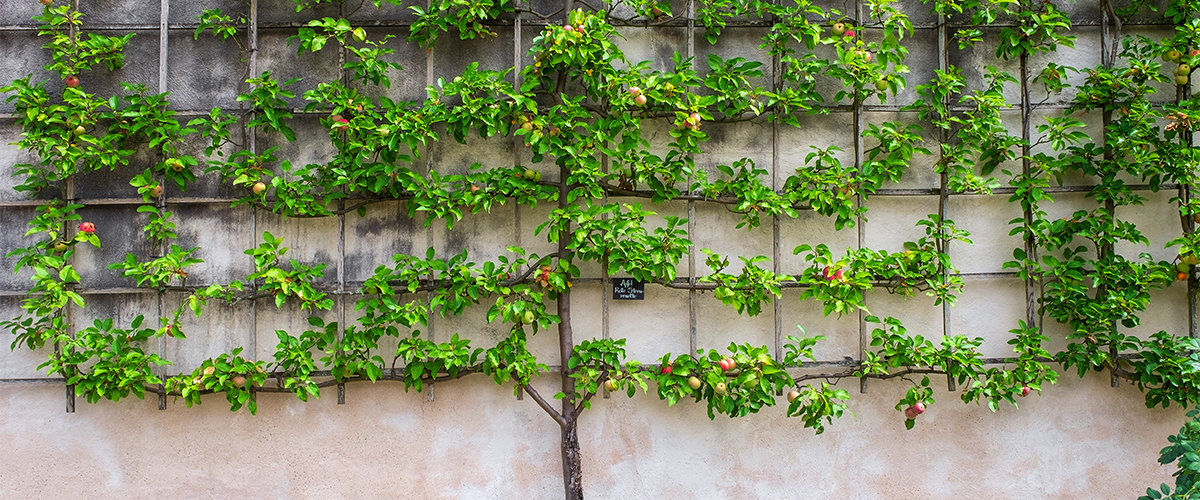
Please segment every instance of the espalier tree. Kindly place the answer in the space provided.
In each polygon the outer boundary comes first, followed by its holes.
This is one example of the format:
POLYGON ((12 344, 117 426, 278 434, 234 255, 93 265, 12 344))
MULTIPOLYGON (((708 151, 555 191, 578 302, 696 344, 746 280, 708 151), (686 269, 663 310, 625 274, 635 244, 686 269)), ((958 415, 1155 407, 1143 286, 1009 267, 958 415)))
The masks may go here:
MULTIPOLYGON (((279 81, 269 68, 246 79, 236 108, 182 121, 165 95, 128 83, 120 95, 100 96, 87 92, 91 74, 120 67, 130 37, 87 34, 78 4, 47 1, 38 21, 52 61, 40 72, 4 86, 23 131, 16 143, 34 162, 12 166, 20 191, 44 199, 26 233, 30 245, 7 254, 33 280, 19 317, 2 322, 16 337, 12 348, 50 349, 44 368, 89 402, 152 393, 198 405, 206 394, 222 393, 234 409, 256 410, 256 392, 291 392, 304 401, 331 385, 392 379, 420 392, 429 384, 481 373, 532 401, 560 426, 565 496, 583 497, 578 420, 597 394, 650 392, 671 405, 686 399, 706 406, 710 416, 742 417, 774 405, 817 433, 847 410, 850 394, 827 379, 904 377, 911 385, 894 406, 909 429, 933 401, 930 375, 944 375, 964 400, 997 408, 1057 380, 1056 365, 1080 375, 1103 369, 1144 389, 1148 407, 1200 402, 1200 346, 1192 331, 1131 335, 1154 290, 1178 284, 1195 296, 1200 202, 1192 198, 1200 152, 1192 143, 1200 106, 1186 86, 1200 58, 1200 1, 1172 0, 1158 13, 1139 0, 1120 8, 1100 0, 1110 40, 1097 67, 1075 68, 1032 58, 1074 43, 1070 22, 1056 1, 926 1, 938 16, 964 22, 947 33, 961 51, 995 45, 994 66, 982 72, 982 86, 972 89, 960 69, 947 65, 930 81, 909 81, 905 64, 912 24, 889 0, 867 0, 853 13, 809 1, 699 0, 690 19, 667 2, 628 0, 599 9, 569 0, 555 13, 535 13, 526 3, 435 1, 414 8, 407 40, 375 34, 342 18, 303 19, 288 42, 302 56, 336 50, 341 68, 333 81, 279 81), (889 188, 917 161, 932 162, 941 179, 940 194, 1007 195, 1023 214, 1009 223, 1023 243, 1006 267, 1025 281, 1029 315, 1013 319, 1011 358, 989 361, 981 355, 982 338, 954 332, 937 339, 909 333, 899 320, 867 313, 864 298, 873 288, 953 303, 964 284, 946 252, 951 241, 970 242, 968 232, 936 213, 916 222, 925 235, 895 251, 798 246, 804 265, 777 273, 768 256, 728 256, 693 245, 687 219, 657 216, 652 209, 677 203, 717 204, 740 215, 739 230, 812 210, 840 231, 863 222, 872 197, 889 188), (452 230, 458 221, 511 204, 552 207, 536 232, 554 247, 544 255, 511 245, 492 261, 471 262, 467 254, 396 254, 350 294, 358 319, 329 321, 321 314, 335 306, 333 291, 320 282, 328 263, 288 260, 286 242, 265 231, 249 255, 254 272, 239 280, 204 286, 188 285, 189 270, 203 266, 201 247, 181 248, 167 190, 185 190, 203 175, 242 189, 237 204, 295 219, 363 215, 376 203, 401 200, 413 219, 452 230), (626 359, 623 339, 581 339, 574 333, 570 296, 584 264, 652 285, 706 291, 742 315, 757 316, 790 286, 827 315, 865 317, 872 347, 843 372, 797 371, 822 337, 789 337, 779 346, 736 345, 640 360, 626 359), (134 286, 185 295, 175 310, 149 311, 127 324, 108 319, 73 325, 70 310, 87 306, 72 259, 79 252, 99 252, 106 227, 81 218, 71 185, 80 175, 127 171, 143 202, 138 208, 153 255, 127 254, 110 262, 134 286), (698 167, 711 123, 754 122, 801 128, 801 117, 841 108, 859 117, 867 102, 886 102, 904 88, 915 88, 918 123, 864 122, 855 164, 842 163, 837 147, 817 147, 775 187, 768 171, 747 157, 710 170, 698 167), (499 18, 522 15, 544 24, 528 49, 528 64, 496 72, 471 64, 459 74, 438 75, 421 102, 375 97, 403 67, 389 58, 400 43, 429 48, 447 37, 490 37, 499 18), (151 348, 150 339, 183 344, 192 333, 183 329, 183 315, 201 316, 214 300, 245 308, 257 301, 310 314, 306 331, 278 330, 274 357, 261 360, 236 348, 171 377, 159 375, 170 362, 151 348), (714 54, 699 60, 680 54, 658 64, 626 58, 615 25, 664 26, 693 21, 711 44, 731 22, 763 25, 760 54, 714 54), (427 163, 430 144, 475 138, 517 142, 529 164, 442 172, 427 163), (1175 191, 1181 231, 1172 241, 1151 242, 1121 212, 1161 190, 1175 191), (263 148, 253 138, 295 142, 293 98, 327 129, 331 155, 314 164, 294 164, 277 145, 263 148), (494 345, 477 345, 456 335, 437 343, 426 334, 432 318, 476 314, 508 330, 494 345), (1088 178, 1085 201, 1067 218, 1050 218, 1044 209, 1062 177, 1088 178), (1121 29, 1136 14, 1171 24, 1162 41, 1127 35, 1121 29), (1116 251, 1121 242, 1178 247, 1173 263, 1116 251), (1031 89, 1074 96, 1064 113, 1038 113, 1031 89), (526 346, 530 335, 558 335, 558 358, 538 360, 526 346), (688 253, 702 253, 710 273, 684 280, 678 270, 688 253), (1066 348, 1047 351, 1046 317, 1066 327, 1066 348), (541 394, 530 381, 548 373, 561 379, 556 395, 541 394), (1004 125, 1001 114, 1015 110, 1023 117, 1021 131, 1004 125), (157 159, 142 172, 129 167, 138 153, 157 159), (1004 98, 1016 88, 1022 97, 1018 104, 1004 98), (759 60, 772 60, 771 82, 759 60), (1100 128, 1084 125, 1099 113, 1100 128)), ((248 18, 211 9, 200 16, 196 36, 217 36, 253 57, 248 18)), ((335 3, 346 17, 361 4, 297 0, 297 15, 335 3)), ((1187 456, 1179 437, 1162 461, 1187 456)), ((1191 487, 1192 471, 1178 485, 1191 487)))

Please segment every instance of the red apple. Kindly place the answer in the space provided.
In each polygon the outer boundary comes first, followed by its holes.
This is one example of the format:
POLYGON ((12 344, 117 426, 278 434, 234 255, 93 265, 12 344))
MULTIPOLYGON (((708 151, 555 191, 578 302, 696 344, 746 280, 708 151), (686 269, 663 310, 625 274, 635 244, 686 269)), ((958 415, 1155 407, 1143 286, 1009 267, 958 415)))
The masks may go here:
POLYGON ((787 395, 787 400, 790 404, 791 403, 795 401, 800 397, 800 393, 795 390, 791 390, 787 395))
POLYGON ((65 86, 71 88, 75 88, 80 85, 80 81, 78 77, 74 75, 70 75, 64 78, 64 82, 65 86))
POLYGON ((641 94, 641 92, 640 88, 636 86, 631 86, 628 91, 629 93, 632 97, 636 97, 641 94))
POLYGON ((161 196, 163 192, 163 187, 160 185, 155 185, 150 191, 151 196, 156 198, 161 196))
POLYGON ((736 367, 736 362, 729 358, 724 358, 720 360, 719 365, 722 371, 727 371, 731 370, 736 367))
POLYGON ((263 193, 266 189, 265 183, 261 182, 256 182, 252 187, 252 192, 256 195, 263 193))
POLYGON ((236 387, 240 388, 244 387, 246 382, 246 378, 242 375, 238 375, 232 378, 232 382, 236 387))
POLYGON ((907 407, 909 408, 905 408, 904 413, 905 417, 909 420, 911 420, 915 419, 917 415, 912 407, 907 407))
POLYGON ((639 94, 634 99, 635 104, 639 106, 645 106, 647 103, 647 98, 645 95, 639 94))
POLYGON ((926 409, 926 405, 922 401, 918 401, 912 407, 915 414, 919 415, 924 413, 926 409))
POLYGON ((668 375, 672 373, 673 371, 673 366, 669 364, 661 366, 661 373, 664 374, 668 375))
POLYGON ((51 5, 53 2, 53 0, 39 0, 42 5, 47 6, 51 5))
POLYGON ((1028 386, 1026 385, 1021 388, 1020 394, 1023 398, 1024 397, 1028 396, 1032 391, 1032 389, 1028 386))
POLYGON ((1200 49, 1192 49, 1187 52, 1187 55, 1191 57, 1195 57, 1200 56, 1200 49))

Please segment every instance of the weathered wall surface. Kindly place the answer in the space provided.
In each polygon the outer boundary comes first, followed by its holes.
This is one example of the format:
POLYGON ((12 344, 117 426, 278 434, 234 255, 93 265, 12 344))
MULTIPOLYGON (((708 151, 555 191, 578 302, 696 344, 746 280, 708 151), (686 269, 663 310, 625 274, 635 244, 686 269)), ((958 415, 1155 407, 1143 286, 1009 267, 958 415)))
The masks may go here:
MULTIPOLYGON (((199 407, 172 406, 161 412, 153 400, 89 405, 64 414, 61 386, 6 384, 0 392, 0 434, 7 446, 1 464, 7 477, 0 491, 5 498, 59 496, 152 498, 181 497, 352 498, 370 496, 433 498, 554 498, 562 495, 557 427, 530 401, 515 401, 481 376, 438 386, 436 401, 386 385, 351 386, 345 406, 330 395, 306 404, 284 394, 260 395, 260 414, 231 413, 217 397, 199 407)), ((1140 394, 1130 388, 1112 389, 1099 376, 1082 380, 1067 378, 1041 395, 995 413, 952 400, 955 396, 939 393, 939 402, 912 431, 905 431, 892 407, 899 384, 877 384, 851 406, 857 418, 845 417, 819 437, 773 410, 743 419, 708 420, 702 407, 685 403, 671 409, 645 398, 600 400, 580 423, 587 495, 596 498, 731 496, 741 498, 871 498, 917 496, 936 498, 1134 498, 1148 485, 1169 480, 1170 471, 1154 462, 1165 435, 1177 431, 1182 412, 1143 409, 1140 394)))
MULTIPOLYGON (((332 387, 307 404, 287 394, 258 394, 259 414, 230 413, 218 394, 193 409, 174 403, 159 411, 156 398, 84 406, 65 414, 62 383, 42 379, 36 368, 47 352, 0 352, 1 497, 313 497, 554 498, 562 493, 557 427, 538 407, 478 375, 436 385, 432 394, 405 393, 397 383, 351 384, 341 406, 332 387)), ((598 398, 580 422, 586 491, 595 498, 732 496, 742 498, 873 498, 916 495, 938 498, 1130 498, 1170 478, 1171 469, 1156 465, 1157 453, 1182 422, 1182 410, 1145 409, 1142 394, 1127 384, 1111 389, 1107 375, 1066 375, 1055 385, 995 413, 963 404, 938 381, 935 405, 910 432, 892 406, 908 385, 901 381, 872 381, 861 395, 855 381, 840 382, 852 395, 849 414, 818 437, 774 408, 744 419, 707 418, 703 407, 685 402, 669 409, 652 396, 598 398)), ((292 259, 327 263, 328 286, 351 291, 396 252, 420 254, 430 245, 446 256, 466 249, 475 261, 491 259, 515 242, 543 254, 554 249, 533 231, 550 210, 505 207, 487 215, 468 216, 449 232, 437 221, 428 230, 398 203, 373 204, 364 216, 285 220, 263 211, 228 204, 243 193, 209 175, 181 194, 168 187, 166 203, 177 215, 180 246, 201 246, 189 284, 223 283, 252 273, 252 261, 241 252, 258 244, 263 230, 284 238, 292 259)), ((291 1, 134 2, 80 1, 88 29, 136 33, 121 71, 88 75, 87 91, 114 95, 124 80, 171 92, 174 108, 193 116, 215 106, 231 107, 246 69, 231 44, 193 35, 196 14, 210 7, 245 13, 253 6, 260 26, 256 73, 269 69, 281 80, 303 76, 302 84, 337 78, 337 61, 332 50, 299 58, 285 40, 302 20, 340 13, 336 6, 296 15, 291 1), (159 24, 165 12, 168 37, 161 53, 159 24), (159 59, 168 71, 160 83, 159 59)), ((664 353, 723 347, 732 342, 771 345, 798 326, 829 338, 815 352, 827 366, 862 355, 858 318, 823 317, 819 303, 800 301, 798 289, 786 289, 777 309, 747 319, 707 294, 648 286, 645 302, 604 301, 609 284, 594 265, 585 274, 573 293, 577 337, 626 337, 629 358, 652 362, 664 353)), ((897 297, 876 289, 867 297, 872 314, 901 318, 911 331, 935 338, 948 331, 984 337, 986 357, 1009 356, 1008 333, 1025 314, 1023 283, 1000 268, 1021 241, 1007 233, 1020 208, 999 195, 950 197, 946 215, 971 232, 974 243, 949 249, 967 284, 957 304, 944 312, 927 297, 897 297)), ((899 193, 873 199, 861 230, 833 231, 830 220, 809 212, 749 231, 733 229, 740 217, 720 207, 695 204, 691 237, 696 246, 734 255, 772 255, 777 240, 780 272, 795 272, 804 265, 790 250, 804 243, 894 250, 922 233, 912 223, 938 210, 938 195, 899 193)), ((158 161, 140 156, 123 172, 91 174, 74 185, 85 218, 102 229, 104 249, 80 250, 75 257, 89 304, 73 318, 78 325, 105 316, 126 323, 138 314, 157 315, 156 295, 128 289, 133 285, 105 266, 131 252, 146 256, 154 250, 141 234, 136 195, 127 178, 158 161)), ((405 65, 386 94, 397 99, 421 99, 433 78, 455 74, 473 60, 490 69, 508 68, 542 26, 500 27, 496 40, 459 42, 447 34, 431 53, 405 41, 408 10, 391 7, 350 16, 375 35, 397 34, 395 59, 405 65)), ((840 145, 844 161, 854 162, 849 111, 802 119, 801 129, 775 128, 765 122, 707 126, 713 137, 696 163, 708 169, 747 156, 781 180, 816 146, 840 145)), ((304 329, 306 314, 261 300, 253 307, 212 305, 202 318, 186 318, 187 341, 159 340, 153 348, 174 362, 163 374, 190 371, 202 361, 240 346, 264 360, 274 351, 276 329, 304 329)), ((0 0, 0 83, 40 71, 47 60, 30 17, 42 11, 35 0, 0 0)), ((651 59, 666 68, 674 51, 702 56, 712 49, 692 27, 681 26, 654 30, 625 26, 621 43, 631 60, 651 59)), ((466 146, 444 141, 426 152, 435 169, 462 172, 472 161, 498 167, 528 160, 529 152, 514 140, 472 141, 466 146)), ((909 87, 893 105, 912 103, 913 87, 930 79, 942 53, 928 8, 910 0, 908 10, 918 29, 909 44, 909 87)), ((1124 213, 1149 235, 1151 246, 1119 250, 1173 259, 1163 243, 1178 234, 1178 215, 1167 194, 1148 194, 1146 206, 1124 213)), ((1080 67, 1099 65, 1099 9, 1093 1, 1064 4, 1078 25, 1076 47, 1054 53, 1055 62, 1080 67)), ((1186 289, 1181 284, 1158 293, 1138 332, 1188 331, 1186 289)), ((281 155, 299 163, 322 161, 329 147, 317 115, 300 115, 294 125, 301 140, 281 145, 281 155)), ((17 248, 34 205, 19 193, 0 188, 0 250, 17 248)), ((486 348, 504 336, 508 327, 485 322, 480 312, 434 323, 433 335, 443 341, 456 332, 486 348)), ((718 49, 770 62, 757 48, 763 28, 729 28, 718 49)), ((0 273, 2 317, 16 316, 29 274, 0 273)), ((974 50, 949 53, 977 87, 982 64, 998 64, 986 42, 974 50)), ((934 190, 940 181, 929 164, 916 164, 896 188, 934 190)), ((884 106, 865 112, 864 122, 917 121, 915 114, 884 106)), ((529 342, 544 363, 556 364, 557 342, 545 331, 529 342)), ((20 132, 9 104, 1 104, 0 143, 16 142, 20 132)), ((1062 194, 1049 210, 1056 216, 1072 213, 1083 194, 1062 194)), ((30 160, 26 152, 0 145, 0 167, 30 160)), ((354 317, 353 295, 344 295, 327 317, 354 317)), ((681 275, 704 275, 703 255, 696 252, 695 266, 680 265, 681 275)), ((688 216, 686 203, 653 208, 662 215, 688 216)), ((555 393, 556 377, 539 379, 543 394, 555 393)), ((670 123, 661 123, 653 141, 665 144, 670 123)), ((1048 321, 1052 347, 1066 342, 1048 321)), ((1162 36, 1154 26, 1130 30, 1162 36)), ((548 181, 558 173, 543 164, 548 181)), ((167 294, 167 308, 181 297, 167 294)))

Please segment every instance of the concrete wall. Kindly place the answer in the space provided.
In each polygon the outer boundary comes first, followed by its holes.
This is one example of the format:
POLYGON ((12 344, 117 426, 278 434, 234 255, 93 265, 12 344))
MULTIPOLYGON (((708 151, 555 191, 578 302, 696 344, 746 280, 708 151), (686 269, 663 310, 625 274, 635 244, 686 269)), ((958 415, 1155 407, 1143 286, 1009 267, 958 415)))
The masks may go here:
MULTIPOLYGON (((218 394, 191 410, 177 403, 160 412, 155 398, 81 406, 65 414, 63 385, 36 372, 46 352, 0 353, 0 441, 9 445, 0 459, 0 497, 337 497, 552 498, 562 494, 557 427, 535 405, 479 376, 437 385, 430 394, 404 393, 398 384, 352 384, 340 406, 332 389, 308 404, 282 394, 259 394, 259 414, 231 413, 218 394)), ((775 408, 745 419, 709 421, 702 407, 684 403, 669 409, 654 397, 598 399, 580 421, 586 491, 594 498, 729 496, 811 498, 926 495, 938 498, 1128 498, 1169 479, 1172 469, 1156 465, 1157 452, 1182 422, 1182 410, 1145 410, 1141 394, 1127 384, 1111 389, 1107 376, 1064 374, 1059 384, 998 412, 962 404, 939 383, 938 401, 911 432, 892 408, 907 386, 903 381, 873 382, 859 395, 856 381, 841 382, 852 394, 849 414, 817 437, 775 408)), ((168 205, 177 215, 181 247, 201 246, 192 284, 219 283, 243 277, 253 269, 241 250, 255 246, 263 230, 282 237, 296 260, 328 263, 327 281, 351 289, 396 252, 418 252, 431 245, 445 256, 466 249, 475 260, 492 258, 514 241, 543 253, 551 247, 532 231, 550 209, 505 208, 487 216, 470 216, 449 233, 438 222, 427 230, 398 204, 373 205, 364 218, 286 219, 227 203, 241 193, 209 176, 184 193, 167 190, 168 205)), ((823 363, 858 357, 863 346, 857 318, 823 317, 818 303, 800 301, 798 289, 787 289, 777 311, 742 318, 709 295, 649 286, 645 302, 605 302, 607 281, 583 282, 573 290, 577 337, 627 337, 629 357, 646 361, 695 348, 721 348, 732 342, 771 345, 798 325, 829 338, 816 351, 823 363)), ((247 13, 246 2, 141 2, 81 1, 88 28, 137 32, 123 71, 87 75, 87 91, 109 96, 126 80, 159 88, 159 59, 166 61, 165 90, 184 115, 234 103, 244 68, 231 44, 191 36, 195 15, 207 7, 247 13), (159 22, 168 20, 166 53, 160 51, 159 22)), ((947 315, 927 297, 896 297, 877 289, 868 298, 873 314, 902 318, 911 332, 935 338, 945 331, 986 337, 985 356, 1007 356, 1009 331, 1024 314, 1024 291, 1018 278, 997 273, 1020 241, 1008 235, 1008 221, 1021 210, 1000 195, 951 197, 946 215, 974 234, 975 245, 950 248, 967 286, 947 315)), ((831 221, 810 212, 750 231, 732 229, 738 218, 719 207, 696 204, 691 238, 697 246, 736 255, 771 255, 778 239, 781 273, 802 268, 790 249, 802 243, 895 250, 920 234, 912 223, 938 210, 937 195, 895 195, 874 198, 862 230, 833 231, 831 221)), ((132 203, 97 201, 135 196, 126 179, 153 159, 141 156, 124 171, 87 177, 77 184, 86 217, 102 228, 104 248, 77 254, 90 305, 76 313, 76 324, 111 315, 124 322, 139 314, 156 315, 154 294, 130 292, 118 272, 103 268, 128 252, 149 253, 132 203)), ((418 100, 433 78, 453 74, 475 59, 495 70, 513 65, 515 39, 524 50, 541 26, 499 27, 497 40, 457 42, 448 34, 430 54, 403 41, 408 10, 390 7, 378 14, 368 8, 352 17, 376 34, 396 33, 396 59, 404 64, 387 95, 418 100)), ((696 163, 707 168, 748 156, 780 178, 801 164, 811 145, 851 147, 851 116, 804 117, 801 129, 780 128, 777 145, 766 122, 709 126, 713 139, 696 163)), ((166 373, 191 370, 204 360, 239 346, 268 359, 275 346, 274 330, 303 328, 304 314, 261 302, 254 307, 213 307, 200 319, 189 318, 187 342, 161 342, 156 348, 175 363, 166 373)), ((286 23, 339 13, 337 6, 297 15, 288 0, 254 1, 260 25, 257 71, 272 70, 281 80, 302 75, 304 88, 338 75, 332 51, 299 59, 284 40, 296 31, 286 23)), ((42 9, 35 0, 0 0, 1 83, 40 70, 47 58, 30 17, 42 9)), ((651 59, 663 66, 693 38, 697 55, 713 50, 694 28, 623 28, 623 45, 632 60, 651 59)), ((427 152, 432 166, 458 171, 475 160, 496 167, 524 159, 529 152, 507 140, 438 143, 427 152)), ((1178 232, 1176 210, 1164 194, 1147 193, 1149 203, 1127 213, 1153 240, 1143 251, 1167 260, 1175 255, 1162 244, 1178 232)), ((908 0, 910 15, 919 28, 909 43, 910 89, 931 78, 941 52, 928 8, 908 0)), ((1080 67, 1099 64, 1099 10, 1093 1, 1065 4, 1078 26, 1076 48, 1059 50, 1053 60, 1080 67)), ((1138 332, 1187 332, 1186 289, 1179 284, 1159 293, 1138 332)), ((505 328, 484 323, 481 310, 453 320, 437 320, 433 335, 443 339, 456 332, 487 348, 505 328)), ((0 215, 7 224, 0 249, 16 248, 33 209, 21 194, 2 189, 0 215)), ((730 27, 716 49, 770 61, 757 47, 763 29, 730 27)), ((981 64, 997 64, 987 43, 977 49, 947 52, 977 83, 981 64)), ((0 273, 4 317, 15 315, 28 276, 0 273)), ((896 188, 938 188, 939 180, 928 164, 918 164, 896 188)), ((311 162, 327 152, 305 141, 284 145, 282 156, 311 162)), ((531 348, 548 364, 556 364, 556 338, 544 333, 531 340, 531 348)), ((20 135, 9 104, 0 105, 0 142, 8 144, 20 135)), ((914 114, 887 107, 865 113, 866 123, 916 119, 914 114)), ((312 115, 295 120, 300 137, 321 139, 325 133, 312 115)), ((1065 213, 1085 204, 1081 195, 1062 195, 1049 211, 1065 213)), ((0 166, 29 160, 26 152, 0 145, 0 166)), ((654 207, 662 215, 687 215, 686 204, 654 207)), ((556 378, 538 379, 543 393, 554 394, 556 378)), ((1052 346, 1062 346, 1061 329, 1050 326, 1052 346)), ((337 305, 353 318, 353 296, 337 305)), ((909 89, 893 104, 908 104, 916 97, 909 89)), ((699 252, 696 264, 689 275, 706 274, 699 252)), ((1128 28, 1161 37, 1159 27, 1128 28)))

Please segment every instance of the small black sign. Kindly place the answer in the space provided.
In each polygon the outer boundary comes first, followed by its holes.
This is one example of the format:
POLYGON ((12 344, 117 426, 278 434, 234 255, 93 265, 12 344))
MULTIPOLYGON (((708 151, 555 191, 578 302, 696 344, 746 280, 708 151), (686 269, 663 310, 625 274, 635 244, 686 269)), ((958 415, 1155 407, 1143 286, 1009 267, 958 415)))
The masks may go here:
POLYGON ((615 278, 613 281, 613 300, 644 300, 645 290, 645 282, 640 281, 632 278, 615 278))

